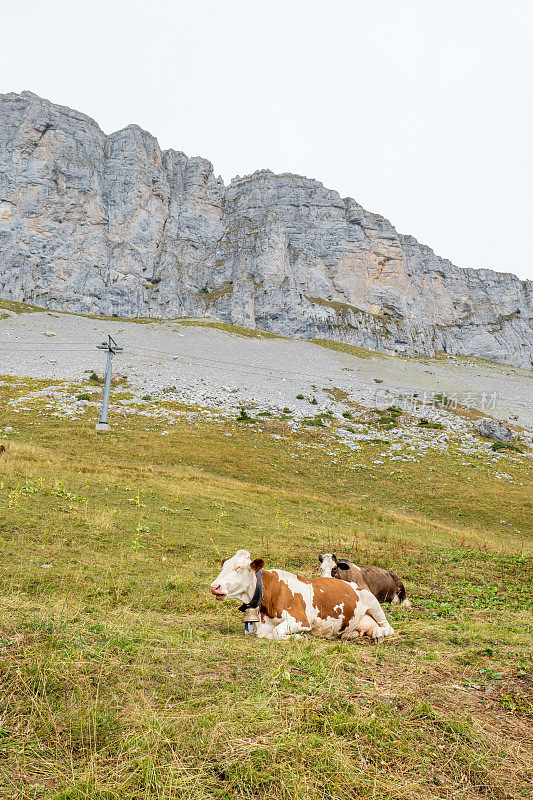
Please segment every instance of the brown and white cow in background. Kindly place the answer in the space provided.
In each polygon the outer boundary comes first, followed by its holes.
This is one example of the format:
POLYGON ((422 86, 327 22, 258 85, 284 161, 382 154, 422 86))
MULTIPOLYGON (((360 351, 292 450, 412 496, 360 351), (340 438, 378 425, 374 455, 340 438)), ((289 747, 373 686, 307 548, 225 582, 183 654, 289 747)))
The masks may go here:
POLYGON ((367 588, 375 595, 379 602, 390 602, 410 608, 411 602, 407 599, 404 584, 396 574, 372 565, 360 566, 352 562, 337 559, 335 554, 326 553, 319 556, 322 576, 335 578, 348 582, 356 582, 359 586, 367 588))
POLYGON ((219 600, 234 598, 246 604, 252 602, 258 583, 257 572, 262 572, 263 594, 258 608, 260 621, 254 624, 252 632, 261 638, 284 640, 295 634, 309 632, 330 638, 340 635, 346 639, 367 635, 379 642, 395 632, 389 624, 377 599, 368 589, 330 578, 306 579, 280 569, 263 570, 264 559, 251 560, 249 552, 245 550, 238 550, 235 555, 222 563, 222 570, 210 586, 211 593, 219 600))

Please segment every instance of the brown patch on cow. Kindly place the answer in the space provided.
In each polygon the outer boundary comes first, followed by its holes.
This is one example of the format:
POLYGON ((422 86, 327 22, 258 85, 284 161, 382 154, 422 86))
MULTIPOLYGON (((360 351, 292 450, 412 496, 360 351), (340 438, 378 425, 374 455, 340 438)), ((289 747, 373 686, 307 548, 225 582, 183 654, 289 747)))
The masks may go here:
POLYGON ((271 571, 263 571, 263 576, 264 596, 260 609, 261 613, 265 614, 272 619, 280 619, 284 609, 297 621, 301 623, 304 627, 309 627, 310 624, 305 612, 305 602, 301 593, 293 593, 289 588, 285 582, 279 579, 278 575, 271 571))
POLYGON ((348 569, 343 569, 337 565, 332 571, 332 577, 334 577, 345 581, 354 582, 361 588, 370 589, 364 578, 362 568, 357 565, 347 562, 339 562, 342 563, 348 563, 348 569))
POLYGON ((344 581, 335 581, 331 578, 319 578, 309 579, 297 576, 302 582, 313 585, 313 603, 318 612, 318 616, 325 621, 328 618, 339 618, 339 611, 334 608, 342 603, 343 607, 342 615, 343 619, 340 631, 343 631, 348 625, 354 614, 355 608, 359 600, 359 596, 355 590, 344 581))
POLYGON ((407 597, 403 583, 399 577, 394 573, 389 572, 382 568, 371 565, 361 566, 357 565, 352 562, 343 562, 348 564, 349 569, 341 569, 337 566, 332 572, 332 576, 344 582, 355 582, 362 588, 368 588, 375 596, 379 602, 392 602, 396 594, 401 602, 407 597))

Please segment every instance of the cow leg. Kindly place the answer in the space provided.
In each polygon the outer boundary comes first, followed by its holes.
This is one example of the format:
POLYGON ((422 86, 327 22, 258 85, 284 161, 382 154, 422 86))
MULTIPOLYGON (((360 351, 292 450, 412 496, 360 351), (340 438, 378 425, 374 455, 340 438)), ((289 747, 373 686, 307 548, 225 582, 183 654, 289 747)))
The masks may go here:
POLYGON ((393 604, 400 605, 407 608, 412 606, 411 605, 410 601, 406 598, 402 600, 398 594, 395 594, 395 595, 392 601, 393 604))
POLYGON ((341 635, 341 639, 352 639, 367 636, 375 639, 374 631, 378 632, 378 627, 374 619, 366 613, 362 613, 352 618, 347 627, 341 635))
POLYGON ((302 632, 310 631, 311 627, 303 624, 292 617, 287 611, 283 611, 281 617, 281 621, 274 620, 270 618, 264 617, 262 622, 255 624, 255 630, 251 631, 259 638, 265 638, 279 641, 297 637, 302 632))
POLYGON ((276 626, 275 622, 269 618, 264 618, 262 622, 255 623, 252 632, 259 638, 266 638, 270 639, 273 638, 273 632, 276 626))
POLYGON ((373 594, 368 590, 358 588, 359 600, 354 611, 354 614, 342 636, 345 639, 357 638, 364 635, 370 636, 378 643, 382 642, 385 636, 392 635, 394 631, 387 621, 381 606, 373 594))
POLYGON ((292 616, 285 609, 282 613, 282 620, 274 629, 272 636, 273 639, 278 640, 285 640, 292 637, 293 638, 303 632, 308 632, 312 629, 305 617, 305 621, 299 621, 292 616))
POLYGON ((361 599, 367 604, 367 615, 373 618, 379 625, 372 630, 372 637, 378 641, 382 641, 385 636, 393 635, 394 630, 388 622, 380 604, 374 595, 369 590, 362 590, 360 593, 361 599))

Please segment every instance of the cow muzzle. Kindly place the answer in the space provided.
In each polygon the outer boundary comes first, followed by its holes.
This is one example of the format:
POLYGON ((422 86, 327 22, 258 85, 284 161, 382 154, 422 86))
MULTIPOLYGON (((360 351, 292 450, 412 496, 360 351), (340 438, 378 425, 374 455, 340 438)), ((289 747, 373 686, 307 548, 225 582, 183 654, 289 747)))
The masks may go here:
POLYGON ((216 599, 220 601, 224 600, 226 596, 226 592, 222 592, 220 585, 211 585, 210 588, 210 592, 214 595, 216 599))

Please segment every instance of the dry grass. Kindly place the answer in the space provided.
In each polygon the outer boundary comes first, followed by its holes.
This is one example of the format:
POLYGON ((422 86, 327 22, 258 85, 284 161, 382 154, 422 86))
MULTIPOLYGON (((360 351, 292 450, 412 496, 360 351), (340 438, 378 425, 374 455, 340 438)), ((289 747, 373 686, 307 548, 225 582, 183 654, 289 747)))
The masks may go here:
POLYGON ((364 348, 344 342, 337 341, 333 340, 317 338, 309 341, 312 343, 334 351, 347 353, 364 359, 377 358, 386 358, 382 353, 364 348))
POLYGON ((0 460, 0 533, 3 555, 0 576, 0 679, 3 701, 0 720, 0 797, 57 800, 264 798, 309 800, 369 798, 522 798, 529 795, 532 765, 531 596, 531 494, 522 457, 503 457, 495 464, 484 454, 466 459, 455 449, 414 462, 387 462, 382 444, 367 444, 361 454, 346 451, 321 428, 294 435, 277 419, 250 426, 183 418, 172 426, 150 417, 118 418, 111 434, 96 434, 91 410, 78 422, 27 412, 12 413, 7 401, 40 383, 10 379, 0 386, 1 426, 11 425, 7 458, 0 460), (206 588, 218 569, 219 558, 239 547, 266 558, 267 564, 310 574, 315 570, 317 552, 328 549, 394 568, 404 578, 414 606, 411 612, 395 608, 389 613, 399 637, 382 647, 303 638, 283 645, 244 637, 235 603, 214 604, 206 588), (496 469, 510 474, 506 482, 493 478, 496 469))

